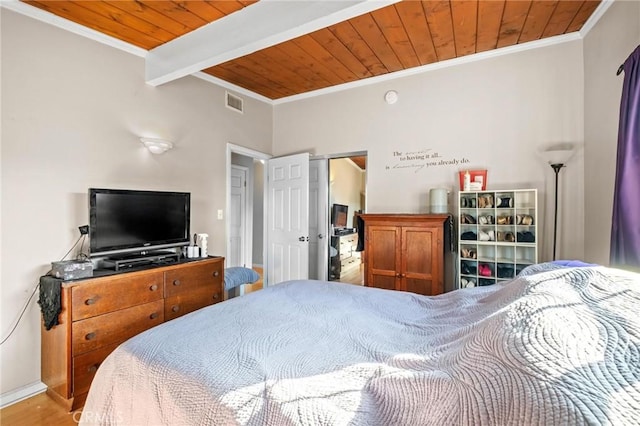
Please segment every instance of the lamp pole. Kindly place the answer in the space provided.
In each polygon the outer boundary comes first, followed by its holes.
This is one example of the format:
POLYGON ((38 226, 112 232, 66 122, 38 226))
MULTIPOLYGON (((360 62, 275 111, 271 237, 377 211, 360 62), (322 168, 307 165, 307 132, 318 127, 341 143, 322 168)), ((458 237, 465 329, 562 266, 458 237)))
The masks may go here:
POLYGON ((554 216, 554 220, 553 243, 553 260, 556 260, 556 250, 557 228, 557 223, 558 201, 558 177, 560 169, 565 165, 561 163, 550 164, 555 173, 555 193, 554 216))

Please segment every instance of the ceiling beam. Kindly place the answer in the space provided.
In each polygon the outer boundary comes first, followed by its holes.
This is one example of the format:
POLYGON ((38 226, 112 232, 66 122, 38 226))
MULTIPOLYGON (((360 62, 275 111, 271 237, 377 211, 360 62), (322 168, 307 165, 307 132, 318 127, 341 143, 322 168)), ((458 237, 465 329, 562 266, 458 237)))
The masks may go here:
POLYGON ((225 62, 317 30, 398 2, 400 0, 352 0, 348 1, 306 0, 263 0, 204 26, 149 51, 146 57, 145 79, 148 84, 157 86, 225 62))

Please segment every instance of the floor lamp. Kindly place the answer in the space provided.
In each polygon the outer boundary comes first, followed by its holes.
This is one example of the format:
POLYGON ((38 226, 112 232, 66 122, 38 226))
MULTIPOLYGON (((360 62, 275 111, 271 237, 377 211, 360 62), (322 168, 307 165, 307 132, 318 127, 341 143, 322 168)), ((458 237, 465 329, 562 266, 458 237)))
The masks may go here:
POLYGON ((553 260, 556 260, 557 223, 558 213, 558 191, 559 173, 571 157, 573 153, 573 149, 570 147, 562 149, 554 149, 542 152, 542 154, 555 173, 554 216, 553 243, 553 260))

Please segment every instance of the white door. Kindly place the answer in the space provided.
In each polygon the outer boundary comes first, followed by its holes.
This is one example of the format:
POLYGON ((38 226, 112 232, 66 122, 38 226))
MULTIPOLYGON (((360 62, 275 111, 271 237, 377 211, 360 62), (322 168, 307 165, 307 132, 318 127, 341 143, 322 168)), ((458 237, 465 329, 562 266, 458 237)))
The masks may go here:
POLYGON ((229 214, 230 234, 228 256, 225 260, 227 267, 242 266, 246 266, 244 257, 246 240, 245 236, 246 230, 246 193, 247 169, 241 166, 231 165, 230 193, 230 210, 229 214))
POLYGON ((328 247, 329 243, 328 230, 328 159, 317 159, 310 161, 309 166, 309 279, 326 280, 328 273, 328 247))
POLYGON ((290 156, 270 159, 268 165, 267 186, 268 190, 267 239, 268 243, 267 258, 267 285, 273 285, 287 280, 308 279, 309 255, 309 153, 303 153, 290 156))

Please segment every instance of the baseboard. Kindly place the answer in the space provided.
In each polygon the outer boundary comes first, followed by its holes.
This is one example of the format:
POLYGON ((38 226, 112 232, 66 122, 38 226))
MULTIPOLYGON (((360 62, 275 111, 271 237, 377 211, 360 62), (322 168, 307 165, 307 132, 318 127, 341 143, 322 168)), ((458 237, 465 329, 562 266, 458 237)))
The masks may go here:
POLYGON ((11 391, 4 393, 0 395, 0 408, 4 408, 8 406, 43 392, 46 391, 47 387, 45 384, 39 381, 11 391))

